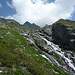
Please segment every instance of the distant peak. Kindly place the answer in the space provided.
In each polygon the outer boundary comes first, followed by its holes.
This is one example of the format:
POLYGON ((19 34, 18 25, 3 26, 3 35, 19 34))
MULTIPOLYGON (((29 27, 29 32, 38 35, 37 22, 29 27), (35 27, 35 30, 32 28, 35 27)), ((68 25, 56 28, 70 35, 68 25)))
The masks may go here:
POLYGON ((34 23, 31 23, 27 21, 23 24, 25 27, 37 28, 35 27, 41 28, 39 26, 34 23))

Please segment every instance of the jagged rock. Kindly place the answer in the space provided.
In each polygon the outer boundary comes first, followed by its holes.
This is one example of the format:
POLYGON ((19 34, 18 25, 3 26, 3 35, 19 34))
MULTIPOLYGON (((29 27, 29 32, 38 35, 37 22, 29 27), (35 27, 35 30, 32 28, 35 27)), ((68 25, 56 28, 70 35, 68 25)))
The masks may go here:
POLYGON ((52 32, 50 28, 47 28, 43 31, 50 36, 52 35, 52 32))
POLYGON ((27 43, 32 46, 36 44, 35 43, 32 39, 27 39, 27 43))
POLYGON ((49 26, 45 29, 43 29, 43 32, 48 35, 50 36, 48 37, 52 37, 52 25, 49 26))

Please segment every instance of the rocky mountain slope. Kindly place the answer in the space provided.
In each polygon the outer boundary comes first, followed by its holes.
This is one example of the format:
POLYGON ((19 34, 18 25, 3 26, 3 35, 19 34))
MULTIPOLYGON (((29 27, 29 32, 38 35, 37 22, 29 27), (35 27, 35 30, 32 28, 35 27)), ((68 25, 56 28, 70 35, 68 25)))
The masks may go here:
MULTIPOLYGON (((66 51, 62 48, 59 47, 59 45, 57 45, 52 42, 51 41, 51 37, 47 35, 41 31, 30 31, 28 32, 20 34, 27 39, 29 45, 31 45, 34 49, 35 47, 35 45, 42 50, 37 52, 41 53, 42 52, 43 53, 45 53, 43 54, 47 57, 45 57, 49 62, 54 64, 58 66, 64 70, 65 71, 69 73, 70 74, 74 75, 75 73, 75 63, 74 65, 75 61, 75 54, 74 53, 70 51, 66 51)), ((57 73, 60 75, 62 74, 57 73)))
POLYGON ((75 53, 69 50, 64 50, 64 48, 61 48, 60 45, 55 44, 54 42, 55 38, 52 29, 53 31, 53 26, 49 26, 47 29, 43 30, 39 28, 39 29, 25 27, 20 25, 17 25, 13 23, 9 22, 2 18, 0 18, 0 74, 3 75, 3 74, 6 75, 14 75, 12 74, 17 75, 75 75, 75 53))

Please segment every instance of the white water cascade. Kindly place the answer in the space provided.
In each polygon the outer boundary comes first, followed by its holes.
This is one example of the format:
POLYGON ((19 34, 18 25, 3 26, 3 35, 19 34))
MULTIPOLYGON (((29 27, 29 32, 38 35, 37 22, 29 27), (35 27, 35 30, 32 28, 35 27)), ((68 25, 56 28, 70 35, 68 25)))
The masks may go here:
POLYGON ((46 39, 47 38, 43 38, 42 36, 40 36, 42 40, 43 39, 45 42, 46 40, 47 45, 52 47, 50 48, 57 54, 63 58, 70 68, 71 67, 75 72, 75 67, 70 59, 66 57, 65 56, 63 50, 62 52, 60 47, 59 49, 59 46, 54 44, 46 39))

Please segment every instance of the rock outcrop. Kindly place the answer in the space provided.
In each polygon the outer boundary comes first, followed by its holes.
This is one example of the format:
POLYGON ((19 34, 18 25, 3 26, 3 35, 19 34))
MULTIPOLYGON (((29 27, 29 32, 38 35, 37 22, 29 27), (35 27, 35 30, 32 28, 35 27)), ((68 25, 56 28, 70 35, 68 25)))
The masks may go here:
POLYGON ((52 37, 52 25, 48 26, 47 28, 43 29, 43 32, 51 37, 52 37))
MULTIPOLYGON (((69 23, 67 24, 67 21, 66 20, 63 20, 63 23, 62 22, 60 22, 60 20, 53 24, 53 26, 52 26, 52 37, 56 43, 61 44, 64 48, 70 49, 75 51, 75 27, 74 27, 74 23, 70 24, 69 23), (66 21, 66 22, 65 21, 66 21), (65 23, 64 23, 65 22, 65 23)), ((70 23, 71 23, 71 22, 70 23)))

